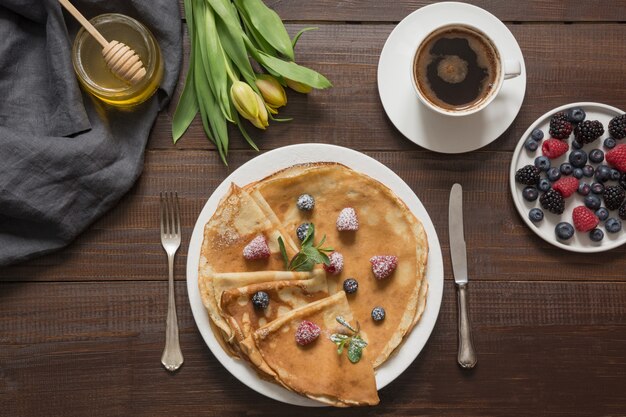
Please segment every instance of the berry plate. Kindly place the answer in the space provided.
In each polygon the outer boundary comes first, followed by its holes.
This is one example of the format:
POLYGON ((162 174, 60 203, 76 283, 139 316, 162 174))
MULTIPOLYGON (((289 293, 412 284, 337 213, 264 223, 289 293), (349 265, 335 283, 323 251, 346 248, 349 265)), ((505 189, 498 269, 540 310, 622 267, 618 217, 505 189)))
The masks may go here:
MULTIPOLYGON (((603 124, 604 132, 601 137, 581 148, 587 155, 594 149, 601 149, 605 154, 610 150, 604 146, 604 139, 609 137, 608 124, 613 117, 625 113, 621 110, 605 104, 590 102, 579 102, 561 106, 547 112, 533 123, 522 136, 514 152, 510 169, 510 186, 514 203, 520 215, 531 230, 544 240, 558 247, 572 252, 589 253, 607 251, 626 243, 626 221, 622 221, 624 227, 616 233, 609 233, 605 226, 605 221, 600 221, 597 227, 604 233, 604 238, 595 243, 590 237, 588 232, 575 232, 573 237, 565 241, 557 237, 555 230, 558 223, 567 222, 573 225, 572 212, 575 207, 585 205, 583 196, 576 191, 571 197, 565 199, 565 208, 563 214, 559 215, 554 214, 542 208, 538 197, 535 201, 527 201, 521 193, 526 186, 516 182, 515 175, 517 170, 527 165, 534 165, 535 158, 542 155, 542 143, 550 138, 549 130, 550 118, 555 113, 577 107, 582 108, 586 114, 585 120, 598 120, 603 124), (536 150, 531 150, 533 146, 526 147, 525 143, 535 129, 543 130, 544 136, 536 150), (544 219, 534 224, 529 218, 529 211, 534 208, 540 208, 544 213, 544 219)), ((566 139, 570 149, 564 154, 550 161, 552 167, 559 168, 562 163, 569 162, 569 154, 573 151, 574 133, 566 139)), ((590 185, 596 181, 594 177, 583 176, 578 182, 590 185)), ((618 210, 610 210, 609 218, 619 219, 618 210)), ((595 168, 602 164, 607 164, 605 159, 602 163, 586 162, 595 168)), ((609 180, 604 185, 618 185, 617 181, 609 180)), ((605 207, 602 195, 598 194, 602 207, 605 207)), ((542 179, 547 177, 546 172, 542 170, 541 175, 542 179)), ((626 142, 626 140, 616 140, 617 144, 626 142)), ((544 193, 539 190, 539 196, 544 193)))
POLYGON ((300 163, 323 162, 338 162, 378 180, 392 190, 397 196, 403 200, 417 218, 421 220, 428 237, 429 253, 426 275, 429 287, 427 297, 426 308, 419 322, 407 336, 401 347, 383 364, 376 370, 376 388, 381 389, 398 377, 415 359, 423 348, 433 329, 439 313, 443 291, 443 263, 441 250, 434 226, 426 210, 416 195, 406 183, 390 169, 376 160, 359 152, 347 148, 324 144, 298 144, 275 149, 258 156, 231 173, 215 190, 203 208, 196 222, 190 241, 187 260, 187 289, 192 312, 198 328, 209 348, 220 363, 234 376, 250 388, 270 398, 290 404, 304 406, 323 406, 324 404, 293 393, 278 385, 259 378, 255 370, 244 361, 235 359, 225 352, 213 333, 208 315, 202 303, 198 287, 198 268, 205 224, 209 221, 216 209, 219 202, 233 182, 241 186, 261 179, 279 170, 300 163))

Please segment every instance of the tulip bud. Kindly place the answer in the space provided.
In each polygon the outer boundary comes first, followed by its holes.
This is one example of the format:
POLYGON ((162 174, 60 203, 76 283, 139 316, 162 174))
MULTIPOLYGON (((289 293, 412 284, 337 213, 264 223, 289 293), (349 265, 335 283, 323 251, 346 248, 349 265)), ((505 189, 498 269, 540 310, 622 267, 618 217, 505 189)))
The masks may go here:
POLYGON ((264 129, 269 125, 268 120, 268 113, 263 100, 247 83, 240 81, 235 81, 231 87, 230 95, 234 105, 240 115, 251 122, 255 126, 260 129, 264 129))
POLYGON ((312 91, 312 87, 308 85, 295 81, 285 78, 285 80, 289 88, 290 88, 297 92, 301 93, 306 94, 312 91))
POLYGON ((274 110, 287 104, 287 99, 285 91, 281 84, 273 76, 266 74, 257 74, 256 84, 263 97, 264 101, 274 110))

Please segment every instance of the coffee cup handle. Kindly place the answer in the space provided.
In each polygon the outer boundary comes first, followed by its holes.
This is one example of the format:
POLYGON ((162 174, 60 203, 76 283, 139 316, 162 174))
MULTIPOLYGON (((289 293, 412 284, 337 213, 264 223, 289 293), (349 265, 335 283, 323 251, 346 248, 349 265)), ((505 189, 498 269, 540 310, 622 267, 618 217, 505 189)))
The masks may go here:
POLYGON ((515 60, 505 60, 503 64, 504 68, 504 79, 510 79, 519 76, 521 73, 521 65, 519 61, 515 60))

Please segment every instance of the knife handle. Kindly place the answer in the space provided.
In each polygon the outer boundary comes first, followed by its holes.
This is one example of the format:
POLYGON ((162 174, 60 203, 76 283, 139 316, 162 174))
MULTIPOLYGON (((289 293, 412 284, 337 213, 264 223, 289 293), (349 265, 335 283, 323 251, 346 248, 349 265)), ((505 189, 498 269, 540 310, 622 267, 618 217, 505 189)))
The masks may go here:
POLYGON ((472 368, 476 365, 477 359, 473 344, 470 326, 470 322, 468 313, 467 290, 467 284, 458 284, 457 287, 458 313, 458 327, 459 331, 458 336, 458 355, 457 360, 460 366, 464 368, 472 368))

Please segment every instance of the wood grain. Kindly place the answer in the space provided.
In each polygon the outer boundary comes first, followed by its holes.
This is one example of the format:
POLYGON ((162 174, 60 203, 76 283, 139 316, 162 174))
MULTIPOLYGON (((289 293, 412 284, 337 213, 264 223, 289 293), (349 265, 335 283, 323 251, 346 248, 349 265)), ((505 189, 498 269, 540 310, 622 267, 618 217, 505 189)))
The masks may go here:
MULTIPOLYGON (((183 368, 172 376, 160 366, 166 308, 166 286, 164 282, 5 284, 0 299, 0 394, 4 415, 120 416, 125 415, 152 416, 239 415, 318 415, 320 410, 296 408, 272 401, 257 394, 232 377, 214 358, 197 331, 186 297, 185 283, 176 286, 182 350, 186 360, 183 368)), ((454 287, 447 283, 438 323, 423 352, 401 377, 381 392, 381 405, 373 409, 347 410, 324 410, 327 415, 500 415, 517 416, 540 415, 617 415, 623 411, 626 364, 621 354, 626 348, 626 283, 613 283, 600 286, 592 283, 554 282, 525 283, 513 282, 472 282, 470 289, 470 306, 480 364, 472 373, 463 372, 456 364, 456 309, 454 287), (576 356, 586 351, 584 359, 576 356)))

